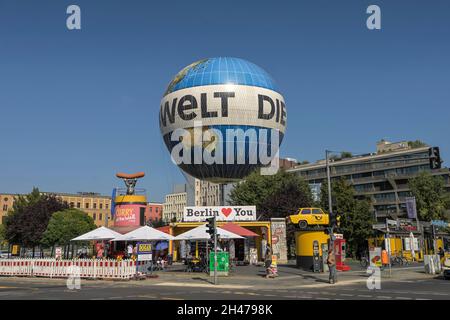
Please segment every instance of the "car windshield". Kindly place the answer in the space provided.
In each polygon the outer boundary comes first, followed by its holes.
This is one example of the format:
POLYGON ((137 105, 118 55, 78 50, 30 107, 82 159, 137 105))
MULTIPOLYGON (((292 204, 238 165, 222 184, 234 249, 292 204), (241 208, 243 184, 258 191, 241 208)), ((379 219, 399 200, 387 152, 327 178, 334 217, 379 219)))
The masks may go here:
POLYGON ((323 213, 321 209, 313 209, 313 214, 322 214, 323 213))

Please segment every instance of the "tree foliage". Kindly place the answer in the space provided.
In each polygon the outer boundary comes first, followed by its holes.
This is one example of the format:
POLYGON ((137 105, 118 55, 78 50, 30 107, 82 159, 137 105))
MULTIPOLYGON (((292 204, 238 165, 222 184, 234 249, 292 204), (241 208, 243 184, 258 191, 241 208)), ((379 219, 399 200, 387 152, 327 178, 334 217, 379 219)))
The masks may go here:
POLYGON ((282 170, 274 175, 260 175, 258 170, 247 176, 244 182, 236 184, 230 195, 230 205, 256 205, 259 219, 267 219, 273 217, 285 217, 296 213, 300 207, 307 207, 312 205, 312 196, 311 191, 306 181, 297 175, 288 173, 282 170))
POLYGON ((444 219, 445 217, 445 209, 449 207, 450 202, 448 198, 448 194, 445 190, 445 184, 443 178, 438 176, 433 176, 428 172, 423 171, 417 176, 409 180, 408 184, 412 194, 416 199, 416 205, 418 214, 420 219, 426 221, 444 219))
POLYGON ((64 245, 68 244, 70 240, 80 235, 90 231, 96 228, 93 218, 83 211, 73 208, 53 213, 49 221, 47 228, 43 234, 41 243, 48 246, 57 245, 64 245))
POLYGON ((428 145, 420 140, 417 140, 413 141, 408 141, 408 145, 409 147, 415 149, 413 148, 418 148, 428 146, 428 145))
POLYGON ((53 213, 61 210, 68 209, 68 205, 63 203, 61 200, 54 195, 42 195, 37 188, 34 188, 32 192, 25 196, 19 196, 15 202, 12 210, 8 215, 6 221, 6 229, 5 233, 7 240, 11 243, 17 243, 27 247, 33 247, 39 244, 43 234, 53 213))
MULTIPOLYGON (((348 253, 353 256, 363 250, 367 247, 367 239, 373 235, 372 225, 374 221, 371 210, 371 205, 369 199, 359 200, 355 199, 355 190, 345 179, 341 178, 332 181, 332 195, 333 213, 337 213, 341 215, 341 224, 340 228, 347 242, 348 253)), ((321 187, 321 195, 320 199, 322 208, 329 212, 328 197, 328 185, 326 181, 321 187)))

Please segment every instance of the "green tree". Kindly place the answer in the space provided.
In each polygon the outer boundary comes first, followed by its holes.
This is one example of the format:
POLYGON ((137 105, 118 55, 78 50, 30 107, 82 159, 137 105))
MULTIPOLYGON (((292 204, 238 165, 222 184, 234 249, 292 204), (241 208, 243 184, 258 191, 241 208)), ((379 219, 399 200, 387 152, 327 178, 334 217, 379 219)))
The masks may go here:
POLYGON ((340 158, 342 159, 351 158, 353 156, 351 152, 350 152, 345 151, 341 153, 340 158))
POLYGON ((47 227, 44 233, 43 232, 41 243, 46 246, 61 245, 65 245, 69 244, 70 240, 80 235, 90 231, 96 228, 93 218, 83 211, 73 208, 53 213, 50 219, 47 227))
POLYGON ((159 219, 156 219, 147 221, 147 225, 151 227, 156 228, 160 227, 165 226, 168 224, 166 223, 162 220, 162 218, 159 219))
POLYGON ((307 207, 312 205, 312 194, 307 182, 298 175, 287 173, 281 169, 276 175, 261 175, 257 169, 247 177, 244 182, 236 184, 230 195, 230 205, 255 205, 258 213, 259 219, 268 219, 272 217, 285 217, 296 213, 300 207, 307 207))
MULTIPOLYGON (((369 199, 359 200, 355 199, 355 190, 345 179, 341 178, 332 181, 332 195, 333 213, 337 213, 341 215, 340 230, 343 234, 347 242, 348 254, 354 256, 367 248, 367 239, 373 235, 372 225, 374 221, 371 210, 371 204, 369 199)), ((326 181, 321 187, 321 206, 327 211, 329 211, 328 198, 328 185, 326 181)))
POLYGON ((5 226, 2 224, 0 224, 0 248, 3 248, 6 244, 6 243, 5 226))
POLYGON ((408 145, 409 147, 415 149, 413 148, 418 148, 428 146, 427 144, 419 140, 414 140, 416 141, 408 141, 408 145))
POLYGON ((417 176, 409 180, 408 184, 412 194, 416 199, 417 211, 420 219, 426 221, 444 219, 445 217, 445 210, 449 204, 448 194, 445 190, 445 183, 443 178, 438 176, 432 176, 429 172, 423 171, 417 176))
POLYGON ((6 221, 6 237, 9 243, 17 243, 27 247, 34 247, 40 244, 42 236, 47 227, 49 221, 53 213, 61 210, 68 209, 68 205, 63 203, 61 200, 54 195, 41 195, 38 189, 34 188, 32 192, 28 195, 23 197, 19 197, 18 203, 14 205, 12 210, 8 215, 6 221))

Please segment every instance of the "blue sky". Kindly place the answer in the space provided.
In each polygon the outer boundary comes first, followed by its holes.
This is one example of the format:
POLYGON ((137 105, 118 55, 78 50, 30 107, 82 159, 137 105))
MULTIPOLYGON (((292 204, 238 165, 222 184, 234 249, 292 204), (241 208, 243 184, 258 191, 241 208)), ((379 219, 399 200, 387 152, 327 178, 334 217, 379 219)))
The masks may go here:
POLYGON ((172 163, 160 136, 158 121, 159 103, 169 81, 183 67, 202 58, 218 56, 234 56, 246 59, 262 67, 273 76, 284 96, 288 113, 288 126, 280 155, 313 161, 323 157, 325 148, 363 153, 375 151, 375 141, 383 138, 392 140, 419 139, 440 147, 444 160, 450 158, 450 34, 450 1, 369 1, 359 0, 337 1, 114 1, 56 0, 50 1, 0 0, 0 192, 23 193, 36 186, 45 191, 73 192, 88 191, 110 194, 112 187, 120 184, 113 174, 118 171, 132 172, 141 170, 147 173, 140 186, 147 188, 149 201, 161 201, 174 183, 183 182, 184 178, 172 163), (82 31, 69 31, 66 27, 66 7, 71 4, 80 5, 82 12, 82 31), (371 4, 380 5, 382 12, 382 31, 371 31, 366 28, 366 7, 371 4))

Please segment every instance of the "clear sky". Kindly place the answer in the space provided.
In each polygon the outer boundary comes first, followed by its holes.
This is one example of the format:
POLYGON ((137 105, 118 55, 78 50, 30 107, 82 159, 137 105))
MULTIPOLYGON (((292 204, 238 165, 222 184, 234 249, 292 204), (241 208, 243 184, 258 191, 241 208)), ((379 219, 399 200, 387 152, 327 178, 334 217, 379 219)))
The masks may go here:
POLYGON ((288 124, 280 155, 311 161, 323 158, 325 149, 346 150, 356 153, 374 152, 376 140, 383 138, 395 141, 420 139, 440 147, 443 160, 450 160, 450 1, 375 0, 239 1, 185 1, 0 0, 0 192, 23 193, 36 186, 45 191, 71 192, 88 191, 110 194, 112 188, 121 184, 114 175, 117 171, 145 171, 147 175, 139 185, 147 189, 149 201, 162 201, 174 183, 184 182, 184 178, 172 163, 160 136, 158 121, 159 103, 169 81, 183 67, 204 57, 233 56, 247 59, 268 71, 276 81, 286 101, 288 124), (66 7, 71 4, 80 5, 82 12, 82 31, 69 31, 66 27, 66 7), (382 31, 371 31, 366 28, 366 8, 371 4, 380 5, 382 12, 382 31))

